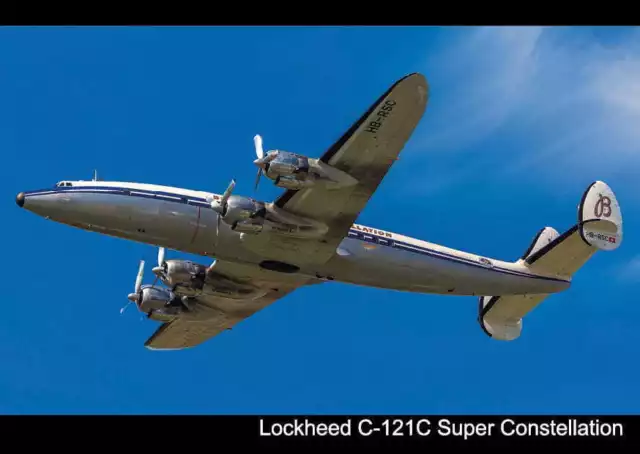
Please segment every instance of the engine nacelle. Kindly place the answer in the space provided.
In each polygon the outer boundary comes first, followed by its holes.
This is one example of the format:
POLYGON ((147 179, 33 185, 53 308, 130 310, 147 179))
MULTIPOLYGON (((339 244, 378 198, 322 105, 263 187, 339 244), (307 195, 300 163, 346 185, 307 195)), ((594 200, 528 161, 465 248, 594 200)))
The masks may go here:
POLYGON ((297 190, 320 185, 329 189, 334 189, 352 186, 358 183, 356 179, 347 173, 317 159, 304 156, 284 151, 275 150, 269 153, 270 157, 262 166, 267 177, 274 181, 275 185, 286 189, 297 190))
POLYGON ((315 176, 310 174, 311 175, 307 175, 305 179, 299 179, 294 176, 277 176, 274 182, 276 186, 281 187, 287 189, 297 190, 311 187, 316 184, 316 180, 315 176))
POLYGON ((138 307, 141 312, 148 313, 156 310, 160 310, 170 305, 177 298, 167 289, 156 287, 145 287, 140 290, 141 294, 138 301, 138 307))
POLYGON ((171 288, 171 292, 165 295, 164 301, 169 301, 169 305, 163 306, 159 303, 148 308, 158 309, 164 307, 174 306, 179 308, 184 306, 182 297, 196 297, 203 294, 235 299, 248 299, 265 294, 262 290, 252 285, 231 279, 215 271, 211 271, 209 266, 186 260, 170 260, 164 262, 159 276, 163 283, 171 288))
POLYGON ((165 262, 164 267, 163 282, 167 285, 171 287, 178 285, 197 288, 202 288, 205 279, 207 268, 206 266, 186 260, 169 260, 165 262))
POLYGON ((308 157, 285 151, 278 150, 274 152, 275 157, 266 164, 266 175, 272 179, 278 176, 292 175, 292 174, 304 172, 305 173, 309 171, 310 167, 308 157))
POLYGON ((265 208, 265 203, 246 197, 233 195, 227 200, 226 208, 222 214, 222 220, 229 225, 245 221, 250 218, 263 215, 265 208))
POLYGON ((255 202, 261 208, 250 218, 235 222, 231 224, 231 229, 236 232, 241 233, 241 240, 245 234, 254 235, 266 233, 271 233, 300 238, 318 238, 326 234, 328 228, 324 223, 290 213, 285 210, 279 208, 272 203, 255 202))
MULTIPOLYGON (((264 217, 260 219, 252 220, 235 223, 232 227, 233 230, 240 233, 257 234, 262 232, 265 228, 265 222, 264 217)), ((267 228, 268 231, 268 225, 267 228)))
POLYGON ((274 215, 267 219, 262 218, 252 219, 242 222, 237 223, 232 226, 233 231, 243 234, 256 235, 264 233, 273 233, 281 235, 299 238, 318 238, 325 234, 327 230, 326 226, 320 223, 311 225, 303 222, 297 223, 298 219, 292 222, 288 222, 278 219, 274 215))

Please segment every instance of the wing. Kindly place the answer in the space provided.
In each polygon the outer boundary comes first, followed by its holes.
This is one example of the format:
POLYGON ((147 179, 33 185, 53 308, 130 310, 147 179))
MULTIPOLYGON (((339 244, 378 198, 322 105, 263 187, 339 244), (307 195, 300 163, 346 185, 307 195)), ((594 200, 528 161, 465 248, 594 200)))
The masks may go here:
POLYGON ((348 188, 336 189, 311 188, 299 190, 288 190, 274 202, 277 206, 293 213, 325 222, 330 226, 326 239, 335 246, 335 241, 340 241, 345 237, 361 211, 366 205, 415 129, 425 111, 429 95, 429 87, 424 75, 415 73, 402 78, 389 88, 339 140, 325 152, 319 160, 346 172, 358 180, 359 184, 348 188))
POLYGON ((178 350, 196 346, 206 341, 232 326, 227 320, 221 319, 218 321, 191 321, 178 318, 170 322, 164 323, 144 344, 148 349, 155 350, 178 350))
POLYGON ((364 114, 319 160, 345 172, 359 181, 357 185, 339 189, 330 189, 314 187, 297 190, 288 190, 274 201, 274 205, 291 213, 326 223, 328 230, 324 237, 317 241, 266 235, 247 237, 243 244, 255 253, 269 259, 295 264, 299 266, 324 264, 334 256, 337 246, 348 234, 349 230, 385 176, 414 130, 425 111, 429 95, 428 83, 422 74, 413 73, 398 81, 376 100, 364 114))
POLYGON ((210 269, 223 276, 240 281, 249 282, 267 291, 264 295, 255 299, 242 300, 209 296, 198 296, 196 316, 181 316, 169 322, 163 324, 145 343, 145 347, 154 350, 177 350, 196 346, 229 329, 274 302, 282 298, 299 287, 322 282, 318 280, 296 275, 284 275, 263 269, 255 265, 216 261, 210 269))

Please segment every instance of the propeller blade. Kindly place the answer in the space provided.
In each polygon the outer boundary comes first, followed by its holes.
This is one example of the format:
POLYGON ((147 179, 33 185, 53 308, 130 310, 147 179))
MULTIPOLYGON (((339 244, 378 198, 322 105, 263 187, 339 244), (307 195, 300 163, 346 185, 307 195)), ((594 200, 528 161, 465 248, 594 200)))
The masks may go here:
POLYGON ((254 138, 254 142, 256 153, 258 159, 262 159, 264 157, 264 153, 262 139, 260 135, 255 135, 254 138))
POLYGON ((212 198, 210 202, 211 208, 215 211, 220 215, 224 214, 226 207, 227 202, 236 184, 235 179, 232 179, 230 183, 220 200, 218 201, 212 198))
POLYGON ((160 247, 158 253, 158 263, 157 263, 159 267, 163 265, 165 257, 165 249, 164 247, 160 247))
POLYGON ((257 191, 258 186, 260 181, 260 179, 262 175, 262 168, 259 168, 257 173, 255 182, 254 191, 257 191))
POLYGON ((138 293, 140 290, 142 282, 144 269, 144 264, 145 264, 144 260, 141 260, 140 263, 138 274, 136 280, 134 289, 134 293, 138 293))
POLYGON ((228 187, 225 191, 220 202, 221 206, 224 208, 225 205, 232 192, 235 187, 236 183, 235 179, 232 179, 228 187))

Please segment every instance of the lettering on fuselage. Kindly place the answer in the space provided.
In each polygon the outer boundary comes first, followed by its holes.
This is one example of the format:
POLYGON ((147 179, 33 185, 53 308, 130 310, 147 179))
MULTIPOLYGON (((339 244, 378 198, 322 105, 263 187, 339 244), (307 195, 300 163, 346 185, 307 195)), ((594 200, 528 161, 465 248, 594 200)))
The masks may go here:
POLYGON ((382 125, 384 121, 384 119, 388 117, 391 112, 396 104, 396 102, 392 100, 387 100, 380 108, 376 114, 377 118, 369 122, 365 131, 372 133, 377 133, 382 125))
POLYGON ((388 238, 392 238, 392 234, 387 232, 372 228, 360 226, 359 225, 355 225, 352 227, 356 230, 366 233, 371 233, 379 236, 383 236, 388 238))

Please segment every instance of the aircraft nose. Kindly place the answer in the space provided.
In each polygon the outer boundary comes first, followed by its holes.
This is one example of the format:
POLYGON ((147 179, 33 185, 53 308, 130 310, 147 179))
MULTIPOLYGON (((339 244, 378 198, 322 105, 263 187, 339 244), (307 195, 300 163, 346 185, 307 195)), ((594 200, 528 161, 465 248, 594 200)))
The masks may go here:
POLYGON ((16 202, 19 207, 23 207, 24 206, 25 196, 23 192, 20 192, 16 197, 16 202))

